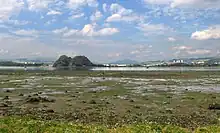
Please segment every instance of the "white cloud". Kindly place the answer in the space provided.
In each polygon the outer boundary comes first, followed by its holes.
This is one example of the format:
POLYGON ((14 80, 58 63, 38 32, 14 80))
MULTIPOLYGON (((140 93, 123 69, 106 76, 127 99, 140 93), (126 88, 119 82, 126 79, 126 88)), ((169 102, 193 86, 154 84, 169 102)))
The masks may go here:
POLYGON ((171 7, 189 7, 196 8, 194 7, 203 8, 220 8, 220 1, 216 0, 175 0, 171 3, 171 7))
POLYGON ((100 30, 96 33, 96 34, 100 36, 105 36, 112 35, 119 32, 120 31, 116 28, 104 28, 100 30))
POLYGON ((170 38, 169 36, 168 41, 173 42, 177 41, 176 40, 175 38, 171 37, 170 38))
POLYGON ((107 55, 110 59, 111 58, 119 57, 123 54, 119 53, 111 53, 107 55))
POLYGON ((60 34, 68 31, 68 27, 64 27, 64 28, 54 30, 53 33, 58 34, 60 34))
POLYGON ((81 7, 84 6, 97 7, 98 5, 98 4, 97 0, 69 0, 68 5, 70 8, 76 9, 81 7))
POLYGON ((127 9, 120 5, 116 3, 113 3, 112 5, 111 3, 110 10, 114 15, 116 13, 122 15, 128 15, 132 13, 133 11, 131 9, 127 9))
POLYGON ((58 11, 52 10, 46 14, 49 15, 62 15, 62 13, 58 11))
POLYGON ((21 25, 25 25, 30 23, 32 23, 28 21, 16 20, 8 20, 7 22, 10 24, 20 26, 21 25))
POLYGON ((96 11, 91 17, 90 15, 90 20, 93 21, 97 21, 98 20, 103 16, 101 12, 100 11, 96 11))
POLYGON ((191 38, 197 40, 203 40, 216 39, 220 39, 220 25, 215 25, 217 26, 210 27, 209 29, 201 31, 197 31, 193 33, 192 32, 191 38))
POLYGON ((27 3, 29 10, 34 11, 38 11, 42 9, 47 9, 49 5, 50 4, 56 1, 52 0, 26 0, 27 2, 27 3))
POLYGON ((79 31, 74 29, 70 29, 66 32, 64 32, 63 36, 65 37, 69 37, 73 35, 78 35, 79 33, 79 31))
POLYGON ((66 27, 65 27, 61 29, 54 30, 53 32, 57 34, 61 34, 65 37, 69 37, 74 35, 77 36, 107 36, 112 35, 119 32, 120 31, 116 28, 104 28, 97 30, 96 25, 94 24, 86 24, 83 28, 82 30, 70 29, 69 29, 66 27))
POLYGON ((73 19, 75 19, 80 18, 86 15, 83 13, 78 13, 80 14, 75 14, 68 18, 73 19))
POLYGON ((104 12, 107 12, 107 4, 105 2, 102 7, 104 12))
POLYGON ((150 31, 148 32, 155 31, 162 31, 167 30, 167 27, 165 25, 161 24, 142 24, 140 25, 141 29, 141 30, 146 31, 150 31))
POLYGON ((4 55, 9 53, 9 51, 4 49, 0 49, 0 55, 4 55))
POLYGON ((156 4, 168 4, 174 0, 144 0, 145 3, 156 4))
POLYGON ((182 46, 176 46, 171 49, 175 50, 191 50, 193 48, 189 46, 180 45, 182 46))
POLYGON ((134 55, 137 57, 142 57, 148 55, 150 54, 148 53, 150 53, 152 49, 152 45, 142 44, 138 44, 140 45, 133 45, 135 46, 131 47, 132 49, 129 53, 129 54, 134 55))
POLYGON ((85 36, 93 36, 95 32, 94 29, 95 26, 91 24, 86 24, 88 25, 85 25, 83 29, 82 28, 81 33, 85 36))
POLYGON ((139 54, 141 52, 138 50, 133 50, 135 51, 131 51, 130 54, 139 54))
POLYGON ((37 37, 39 33, 39 31, 35 30, 19 30, 11 32, 13 33, 20 36, 28 36, 37 37))
POLYGON ((108 22, 120 21, 122 17, 120 14, 113 14, 113 15, 108 17, 106 20, 108 22))
POLYGON ((145 3, 150 4, 164 5, 168 5, 173 8, 177 7, 192 8, 210 8, 208 9, 213 8, 220 8, 220 1, 218 0, 143 0, 145 3))
POLYGON ((57 21, 58 20, 54 18, 52 19, 51 19, 45 23, 45 25, 49 25, 57 21))
POLYGON ((143 31, 145 35, 154 34, 162 34, 166 31, 171 31, 171 29, 163 24, 154 24, 144 23, 140 23, 137 28, 141 31, 143 31))
POLYGON ((49 57, 56 57, 58 51, 62 51, 60 49, 49 46, 38 41, 32 38, 26 38, 28 37, 23 38, 12 36, 8 35, 10 36, 1 37, 0 40, 0 47, 1 47, 0 51, 1 59, 8 59, 27 58, 33 58, 44 57, 42 58, 49 57), (33 53, 38 53, 37 55, 33 53), (16 41, 16 46, 15 44, 16 41))
POLYGON ((116 22, 123 21, 127 22, 140 21, 143 19, 141 16, 133 12, 133 10, 129 9, 127 9, 118 4, 114 3, 115 4, 111 4, 110 8, 110 12, 113 14, 107 18, 106 21, 109 22, 116 22))
MULTIPOLYGON (((9 27, 3 24, 0 24, 0 28, 7 28, 9 27)), ((0 33, 0 35, 1 35, 1 34, 0 33)))
POLYGON ((86 24, 88 25, 85 25, 83 29, 81 31, 82 35, 87 36, 105 36, 112 35, 119 32, 119 30, 115 28, 104 28, 96 31, 95 28, 96 30, 96 26, 91 24, 86 24))
POLYGON ((191 50, 187 51, 188 54, 193 55, 199 55, 210 54, 211 52, 211 50, 201 49, 197 49, 195 50, 191 50))
POLYGON ((138 21, 142 18, 136 15, 123 16, 119 14, 114 14, 110 16, 105 20, 108 22, 118 22, 123 21, 127 22, 138 21))
POLYGON ((97 7, 98 5, 98 1, 96 0, 87 0, 87 2, 88 6, 93 7, 97 7))
POLYGON ((7 20, 11 17, 10 16, 14 15, 19 14, 21 10, 24 6, 24 4, 23 0, 0 0, 0 21, 3 20, 7 20))
POLYGON ((193 48, 190 46, 180 45, 182 46, 176 46, 172 48, 172 49, 176 51, 174 54, 177 56, 185 56, 200 55, 204 55, 211 54, 212 52, 211 50, 205 49, 197 49, 193 48))

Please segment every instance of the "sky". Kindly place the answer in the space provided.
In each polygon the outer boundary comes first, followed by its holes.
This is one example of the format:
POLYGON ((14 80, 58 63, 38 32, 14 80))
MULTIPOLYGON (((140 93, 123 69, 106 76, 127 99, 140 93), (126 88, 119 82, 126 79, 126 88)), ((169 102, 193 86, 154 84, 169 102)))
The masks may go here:
POLYGON ((158 60, 163 60, 175 58, 202 57, 219 56, 220 52, 220 0, 0 0, 0 59, 7 59, 28 58, 32 59, 39 58, 56 58, 64 54, 69 56, 84 55, 93 61, 102 63, 125 59, 130 59, 139 61, 158 60))

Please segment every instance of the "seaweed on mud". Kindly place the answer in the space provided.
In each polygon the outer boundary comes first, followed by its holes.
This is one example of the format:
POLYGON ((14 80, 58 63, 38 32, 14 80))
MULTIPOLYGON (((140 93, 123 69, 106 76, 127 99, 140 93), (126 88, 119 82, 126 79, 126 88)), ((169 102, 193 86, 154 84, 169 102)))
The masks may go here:
POLYGON ((48 97, 38 96, 39 97, 35 96, 33 97, 28 97, 26 100, 27 103, 34 103, 47 102, 55 102, 55 99, 52 99, 48 97))
POLYGON ((213 103, 209 105, 208 109, 211 110, 220 110, 220 104, 216 103, 213 103))

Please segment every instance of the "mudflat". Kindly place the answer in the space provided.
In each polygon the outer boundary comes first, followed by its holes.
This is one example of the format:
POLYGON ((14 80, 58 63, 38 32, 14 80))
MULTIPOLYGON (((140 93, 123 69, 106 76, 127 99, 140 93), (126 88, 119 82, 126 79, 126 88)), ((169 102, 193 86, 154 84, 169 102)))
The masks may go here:
POLYGON ((196 130, 201 127, 215 126, 217 131, 220 115, 220 71, 208 71, 168 72, 164 71, 152 72, 118 72, 110 71, 106 72, 100 71, 21 71, 16 71, 0 71, 0 114, 1 118, 0 123, 0 131, 7 132, 10 126, 7 122, 15 123, 20 121, 27 123, 31 121, 37 125, 44 122, 54 122, 53 125, 70 125, 87 125, 91 131, 96 127, 100 127, 100 131, 109 132, 108 128, 117 128, 121 131, 135 131, 141 129, 147 129, 152 126, 152 130, 161 127, 161 131, 169 125, 169 129, 176 129, 176 127, 183 132, 196 130))

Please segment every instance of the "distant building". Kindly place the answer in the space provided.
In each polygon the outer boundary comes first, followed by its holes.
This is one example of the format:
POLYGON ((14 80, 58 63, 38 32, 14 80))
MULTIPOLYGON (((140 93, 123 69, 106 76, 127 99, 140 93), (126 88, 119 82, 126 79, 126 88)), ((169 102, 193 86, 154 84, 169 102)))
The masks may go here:
POLYGON ((184 61, 179 59, 175 60, 173 60, 173 63, 184 63, 184 61))
POLYGON ((192 64, 199 65, 204 65, 205 63, 205 61, 199 60, 197 61, 193 61, 192 64))

